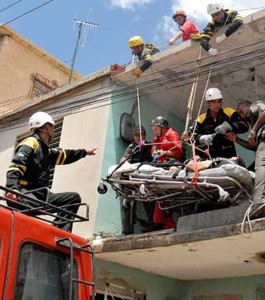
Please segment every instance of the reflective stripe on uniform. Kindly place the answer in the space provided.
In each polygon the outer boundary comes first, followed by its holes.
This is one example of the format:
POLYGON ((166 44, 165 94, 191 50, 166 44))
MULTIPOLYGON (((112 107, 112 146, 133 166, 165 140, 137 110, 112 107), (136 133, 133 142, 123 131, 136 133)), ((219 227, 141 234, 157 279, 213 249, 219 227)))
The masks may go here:
POLYGON ((200 123, 204 123, 202 122, 206 119, 206 115, 208 114, 205 113, 201 115, 197 118, 197 122, 200 123))
POLYGON ((64 150, 60 150, 59 153, 58 157, 56 161, 56 165, 62 165, 65 161, 67 156, 65 151, 64 150))
POLYGON ((239 16, 237 16, 233 19, 233 23, 234 22, 238 20, 243 21, 243 18, 242 17, 238 15, 239 16))
POLYGON ((20 185, 24 185, 25 186, 29 184, 29 182, 25 180, 21 180, 19 181, 20 185))
POLYGON ((33 149, 35 153, 38 150, 39 146, 38 140, 34 137, 29 137, 25 139, 20 142, 17 146, 17 148, 21 147, 22 146, 27 146, 33 149))
POLYGON ((24 175, 24 172, 22 171, 17 167, 9 167, 7 172, 12 171, 18 171, 18 172, 22 174, 20 175, 24 175))
POLYGON ((225 107, 227 108, 223 108, 223 112, 230 118, 233 114, 235 111, 235 110, 229 107, 225 107))

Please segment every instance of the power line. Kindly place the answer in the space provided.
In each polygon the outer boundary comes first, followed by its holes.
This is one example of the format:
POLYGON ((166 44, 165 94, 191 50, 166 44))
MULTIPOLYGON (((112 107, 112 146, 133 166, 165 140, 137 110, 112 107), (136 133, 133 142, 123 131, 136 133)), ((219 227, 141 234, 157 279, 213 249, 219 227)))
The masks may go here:
MULTIPOLYGON (((160 73, 163 75, 155 78, 156 79, 149 80, 139 84, 140 87, 145 86, 155 81, 163 80, 163 83, 170 81, 180 80, 182 78, 179 76, 184 76, 185 73, 187 77, 192 77, 197 70, 196 68, 190 68, 183 71, 176 72, 175 70, 177 70, 183 67, 196 63, 196 59, 182 64, 176 64, 161 70, 156 71, 151 73, 152 75, 160 73), (165 70, 170 70, 174 71, 174 74, 168 75, 162 72, 167 71, 165 70), (165 80, 169 77, 168 81, 165 80)), ((262 48, 254 51, 246 52, 237 56, 233 56, 217 61, 218 62, 213 61, 198 68, 202 71, 203 69, 213 65, 217 65, 221 64, 221 65, 225 66, 224 63, 228 63, 230 61, 232 62, 238 58, 240 63, 241 58, 243 62, 243 57, 256 53, 258 51, 263 51, 262 48)), ((244 48, 248 48, 252 46, 262 45, 265 41, 265 39, 254 43, 247 44, 225 51, 219 54, 228 54, 230 51, 237 50, 244 48)), ((9 99, 1 102, 1 106, 8 106, 10 103, 15 104, 13 103, 23 102, 28 95, 18 97, 9 99)), ((88 95, 93 93, 94 95, 97 91, 101 91, 104 89, 101 87, 94 89, 87 92, 81 93, 78 95, 81 96, 88 95)), ((124 89, 126 93, 129 87, 125 85, 130 83, 135 81, 134 79, 131 79, 123 81, 123 86, 119 90, 124 89)), ((106 89, 113 87, 113 83, 111 83, 103 88, 106 89)), ((203 57, 200 61, 212 59, 212 57, 203 57)), ((150 77, 150 74, 144 75, 143 73, 142 77, 146 78, 150 77)), ((104 96, 104 92, 100 94, 95 94, 99 97, 104 96)), ((199 74, 202 75, 202 73, 199 74)))
POLYGON ((24 0, 19 0, 17 1, 12 3, 6 7, 0 10, 0 13, 14 6, 20 2, 24 0))
MULTIPOLYGON (((110 91, 108 94, 109 96, 99 100, 98 99, 88 98, 82 99, 74 102, 70 105, 68 104, 58 106, 47 110, 50 113, 56 115, 73 115, 79 113, 77 110, 83 108, 87 105, 87 108, 81 110, 84 111, 92 110, 107 106, 113 105, 124 102, 135 100, 136 96, 131 92, 130 94, 126 93, 127 99, 117 100, 118 97, 124 96, 125 95, 112 95, 110 91), (103 103, 111 100, 113 96, 114 96, 116 100, 109 103, 103 103), (90 106, 97 104, 101 104, 97 106, 93 107, 90 106)), ((23 124, 27 124, 27 118, 23 117, 20 119, 18 115, 19 123, 14 120, 14 122, 9 123, 8 129, 5 129, 5 126, 1 126, 0 131, 1 132, 5 130, 11 130, 15 128, 19 128, 23 124)), ((191 81, 183 84, 175 84, 169 88, 167 90, 187 85, 191 84, 193 80, 189 80, 191 81)), ((231 73, 237 72, 240 70, 250 69, 248 65, 243 68, 234 69, 231 73)), ((255 67, 262 66, 260 65, 265 65, 265 62, 259 64, 255 63, 255 67)), ((157 93, 157 91, 153 89, 148 93, 157 93)), ((213 78, 221 74, 217 74, 212 76, 213 78)), ((264 100, 262 97, 258 100, 264 100)), ((203 79, 198 80, 203 82, 203 79)), ((265 56, 262 57, 265 58, 265 56)))
MULTIPOLYGON (((135 100, 136 94, 135 96, 134 86, 130 87, 123 87, 116 90, 109 90, 105 92, 88 97, 85 97, 74 102, 54 107, 50 109, 51 113, 68 115, 77 113, 77 110, 82 108, 83 110, 94 109, 104 106, 110 105, 127 101, 135 100), (91 105, 101 104, 114 99, 110 104, 98 105, 97 107, 91 108, 91 105), (85 106, 90 106, 90 108, 84 109, 85 106), (119 99, 126 96, 126 99, 119 99)), ((245 63, 252 63, 252 67, 257 67, 265 64, 265 62, 258 63, 258 60, 265 59, 265 55, 263 49, 259 49, 254 51, 243 54, 233 57, 226 61, 226 65, 222 62, 212 62, 202 67, 198 68, 200 76, 208 74, 210 67, 213 67, 213 73, 212 78, 213 78, 227 74, 227 68, 233 69, 228 72, 233 73, 242 70, 249 69, 250 65, 245 63), (244 63, 244 67, 242 67, 242 63, 244 63)), ((189 85, 193 82, 193 76, 190 72, 196 71, 196 67, 188 72, 181 72, 182 74, 177 77, 171 76, 163 81, 164 86, 167 90, 189 85)), ((141 90, 142 96, 146 91, 150 94, 157 93, 157 87, 161 87, 161 82, 154 80, 150 80, 148 85, 144 86, 141 90)), ((22 113, 18 113, 13 122, 7 124, 12 128, 19 126, 24 118, 20 119, 22 113)), ((204 78, 200 78, 199 82, 204 81, 204 78)), ((1 128, 6 127, 3 123, 1 128)))
POLYGON ((47 1, 37 6, 14 18, 0 25, 0 27, 2 27, 25 16, 26 15, 27 15, 33 12, 50 3, 54 1, 55 0, 51 0, 47 1))
MULTIPOLYGON (((215 77, 224 75, 228 72, 230 73, 237 72, 240 70, 249 69, 251 63, 253 68, 260 65, 264 65, 264 62, 258 62, 265 59, 265 53, 262 44, 265 40, 245 45, 237 48, 243 48, 259 44, 263 48, 260 48, 243 53, 237 52, 237 55, 226 57, 224 59, 217 61, 211 59, 210 62, 198 67, 192 67, 176 72, 179 68, 180 65, 175 65, 173 70, 168 75, 167 70, 172 68, 168 68, 154 72, 151 74, 146 74, 145 79, 156 73, 160 73, 163 75, 139 84, 140 90, 142 96, 146 92, 153 93, 157 93, 157 88, 171 89, 189 85, 192 83, 194 75, 197 71, 201 77, 199 81, 204 81, 203 75, 208 74, 210 67, 213 71, 212 77, 215 77)), ((116 90, 111 89, 113 86, 112 82, 111 84, 103 88, 101 87, 78 95, 81 96, 87 96, 70 104, 57 106, 52 108, 53 113, 60 113, 68 114, 69 111, 74 110, 101 103, 115 99, 115 101, 105 105, 110 105, 117 102, 119 98, 126 96, 126 100, 120 100, 119 102, 132 100, 136 98, 135 91, 135 86, 116 86, 116 90), (97 90, 100 93, 96 93, 97 90)), ((12 123, 15 125, 22 120, 18 121, 23 112, 16 114, 16 117, 12 123)), ((182 66, 190 65, 191 61, 183 64, 182 66)), ((1 128, 6 127, 2 122, 1 128)), ((230 51, 226 51, 220 54, 228 53, 230 51)), ((132 81, 128 80, 123 83, 132 81)))

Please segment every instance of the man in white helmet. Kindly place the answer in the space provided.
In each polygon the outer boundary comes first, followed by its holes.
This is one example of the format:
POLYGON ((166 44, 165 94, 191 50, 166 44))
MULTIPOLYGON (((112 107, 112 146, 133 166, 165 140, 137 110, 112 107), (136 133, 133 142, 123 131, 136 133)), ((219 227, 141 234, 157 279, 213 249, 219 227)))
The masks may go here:
MULTIPOLYGON (((199 116, 197 120, 194 123, 189 129, 189 135, 195 133, 195 139, 197 143, 206 147, 209 147, 211 157, 219 157, 230 158, 236 156, 236 151, 234 143, 228 140, 226 136, 229 132, 240 133, 244 133, 248 131, 248 123, 241 118, 237 111, 233 109, 228 107, 222 108, 222 101, 223 97, 221 91, 217 88, 211 88, 206 91, 205 99, 208 106, 207 112, 199 116)), ((198 153, 199 155, 202 153, 198 153)))
POLYGON ((152 57, 154 54, 159 52, 159 48, 158 50, 152 43, 144 44, 144 39, 140 36, 134 36, 129 39, 129 46, 132 52, 132 55, 134 55, 138 57, 138 59, 143 61, 143 63, 140 67, 133 70, 132 74, 137 77, 138 77, 152 65, 152 57))
MULTIPOLYGON (((88 155, 95 155, 96 147, 88 150, 83 149, 77 150, 63 150, 59 148, 52 148, 49 146, 54 134, 54 127, 55 123, 52 117, 48 114, 44 112, 37 112, 32 115, 29 120, 29 128, 33 134, 21 141, 17 146, 11 163, 7 171, 7 181, 6 186, 11 189, 28 195, 44 201, 47 196, 47 189, 49 185, 50 170, 57 165, 70 164, 88 155), (29 194, 28 191, 42 189, 29 194)), ((75 214, 77 213, 81 199, 78 193, 71 192, 63 193, 49 193, 48 202, 53 205, 59 207, 69 205, 65 210, 75 214)), ((72 221, 73 217, 64 213, 59 213, 58 217, 55 218, 54 225, 67 231, 72 231, 72 222, 63 221, 60 217, 64 217, 72 221)), ((13 201, 8 201, 8 205, 19 209, 23 209, 23 203, 28 204, 27 200, 19 197, 12 193, 7 193, 6 197, 13 201)))
POLYGON ((212 55, 216 55, 218 52, 218 50, 214 48, 209 44, 209 40, 212 38, 213 34, 218 28, 228 25, 226 31, 221 35, 215 38, 217 44, 223 41, 231 35, 243 24, 243 20, 241 16, 235 11, 227 9, 224 10, 222 4, 218 3, 210 3, 207 8, 207 12, 212 18, 205 28, 204 27, 203 32, 201 35, 201 45, 203 49, 207 51, 212 55))

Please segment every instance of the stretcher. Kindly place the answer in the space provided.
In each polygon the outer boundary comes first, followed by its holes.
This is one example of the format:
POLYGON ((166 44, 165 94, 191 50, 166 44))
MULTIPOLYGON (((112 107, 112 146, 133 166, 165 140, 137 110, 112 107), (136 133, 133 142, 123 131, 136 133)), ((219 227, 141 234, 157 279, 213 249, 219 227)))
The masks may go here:
POLYGON ((189 172, 184 164, 161 166, 158 164, 131 164, 127 162, 119 165, 110 167, 106 178, 102 179, 98 187, 98 192, 102 194, 106 193, 108 189, 105 183, 109 184, 118 196, 128 200, 137 201, 158 201, 161 210, 168 210, 173 208, 177 208, 192 204, 203 203, 213 204, 222 206, 225 203, 231 205, 235 205, 244 200, 250 200, 254 185, 254 173, 239 165, 226 159, 225 163, 213 168, 206 169, 199 172, 196 182, 194 182, 194 172, 189 172))

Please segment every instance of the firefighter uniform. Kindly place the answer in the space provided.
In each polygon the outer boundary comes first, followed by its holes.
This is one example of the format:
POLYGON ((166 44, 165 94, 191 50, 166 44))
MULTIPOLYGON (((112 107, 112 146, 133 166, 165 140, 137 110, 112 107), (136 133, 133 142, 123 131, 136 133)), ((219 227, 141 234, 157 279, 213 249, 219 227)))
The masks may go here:
POLYGON ((147 142, 142 146, 140 147, 134 140, 126 149, 123 157, 129 162, 131 163, 150 162, 152 161, 151 148, 152 147, 148 145, 148 142, 147 142))
POLYGON ((239 15, 237 11, 230 10, 226 9, 225 11, 224 9, 224 15, 223 22, 218 22, 213 19, 211 19, 207 26, 203 29, 203 33, 201 33, 201 45, 204 50, 208 51, 211 47, 209 43, 209 41, 211 38, 214 32, 219 28, 224 26, 225 25, 229 24, 229 25, 225 32, 225 36, 228 37, 234 33, 243 23, 243 18, 239 15))
MULTIPOLYGON (((28 137, 19 143, 15 150, 15 153, 7 172, 7 180, 6 187, 23 192, 47 187, 49 186, 50 170, 57 165, 70 164, 88 155, 85 149, 81 150, 63 150, 59 148, 50 148, 48 144, 40 138, 40 136, 36 133, 29 137, 28 137)), ((73 213, 77 213, 81 199, 78 193, 59 193, 57 194, 49 193, 48 202, 58 207, 66 205, 71 205, 65 210, 67 210, 73 213)), ((38 198, 40 200, 45 201, 48 192, 44 189, 44 190, 32 192, 31 196, 38 198)), ((71 223, 65 223, 61 222, 56 218, 54 222, 59 222, 58 227, 70 231, 71 229, 71 223)), ((27 200, 22 198, 18 203, 18 207, 27 202, 27 200)), ((58 217, 67 217, 66 214, 59 213, 58 217)), ((8 205, 13 206, 16 204, 10 202, 8 205)), ((70 215, 68 218, 73 219, 70 215)))
MULTIPOLYGON (((199 140, 202 135, 206 135, 215 134, 215 130, 217 126, 221 125, 225 121, 229 123, 234 133, 244 133, 248 131, 248 126, 247 122, 243 121, 235 110, 231 108, 227 107, 228 108, 222 108, 217 114, 216 120, 211 116, 211 112, 208 108, 207 112, 199 116, 198 118, 189 129, 189 134, 192 134, 195 126, 195 138, 197 143, 199 143, 199 140)), ((220 134, 217 134, 214 138, 212 144, 209 148, 211 157, 219 157, 230 158, 237 155, 234 143, 230 141, 220 134)), ((198 155, 202 155, 199 152, 198 155)))
POLYGON ((142 52, 138 54, 137 53, 138 59, 143 61, 143 65, 140 68, 141 71, 143 72, 149 68, 152 64, 152 55, 153 55, 159 52, 159 48, 158 50, 154 45, 150 44, 146 44, 144 47, 142 52))

